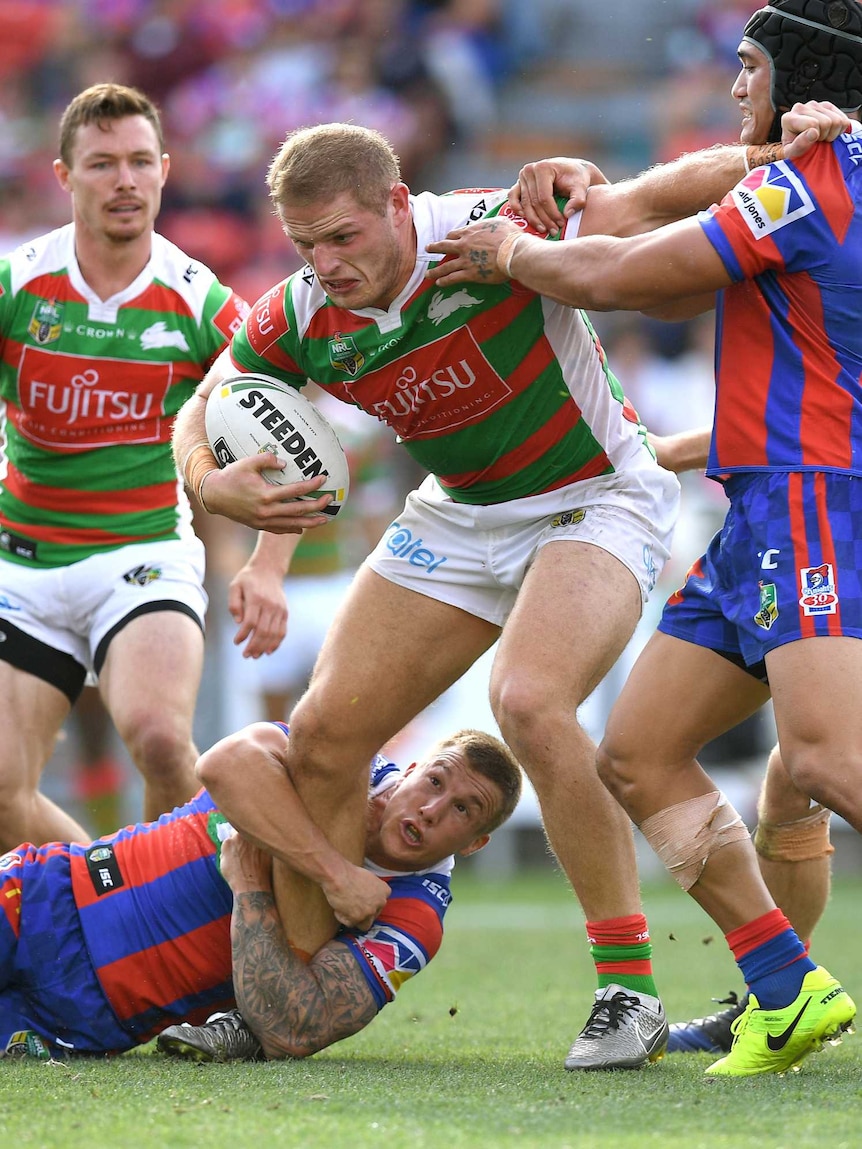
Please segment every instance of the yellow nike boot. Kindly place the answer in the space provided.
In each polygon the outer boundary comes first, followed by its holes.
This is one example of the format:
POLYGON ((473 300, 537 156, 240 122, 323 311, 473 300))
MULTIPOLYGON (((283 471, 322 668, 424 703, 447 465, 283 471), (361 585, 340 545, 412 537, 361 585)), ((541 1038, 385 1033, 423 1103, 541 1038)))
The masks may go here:
POLYGON ((820 1050, 825 1043, 839 1044, 843 1033, 852 1033, 857 1006, 835 978, 821 966, 805 975, 799 996, 788 1006, 773 1010, 761 1009, 754 994, 750 995, 748 1006, 731 1027, 735 1035, 730 1052, 704 1071, 711 1076, 747 1076, 765 1073, 779 1073, 798 1069, 802 1060, 809 1054, 820 1050))

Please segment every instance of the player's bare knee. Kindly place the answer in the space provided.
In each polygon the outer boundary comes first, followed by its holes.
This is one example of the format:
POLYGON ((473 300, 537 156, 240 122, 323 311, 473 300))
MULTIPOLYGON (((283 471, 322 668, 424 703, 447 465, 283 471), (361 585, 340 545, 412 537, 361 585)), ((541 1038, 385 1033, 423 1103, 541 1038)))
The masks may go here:
POLYGON ((191 774, 196 755, 194 746, 187 731, 178 729, 174 723, 153 721, 137 728, 126 740, 127 747, 137 768, 150 783, 172 779, 183 773, 191 774))
POLYGON ((280 1033, 277 1039, 260 1039, 263 1052, 267 1061, 288 1060, 303 1060, 326 1048, 329 1042, 316 1042, 312 1040, 304 1040, 294 1033, 280 1033))
POLYGON ((354 790, 357 768, 365 769, 385 739, 371 743, 359 730, 351 730, 349 725, 341 725, 335 716, 330 720, 316 709, 310 707, 291 715, 290 734, 290 772, 293 782, 301 788, 306 780, 319 788, 324 786, 334 801, 341 792, 347 798, 354 790))
POLYGON ((615 798, 619 801, 619 793, 622 786, 623 780, 618 768, 618 761, 609 751, 606 745, 603 741, 597 748, 596 755, 596 768, 599 778, 615 798))
POLYGON ((599 777, 607 789, 624 808, 628 809, 637 789, 638 774, 634 766, 635 759, 633 747, 631 753, 622 741, 610 739, 607 735, 596 749, 596 769, 599 777))
POLYGON ((758 821, 776 824, 789 823, 805 817, 809 814, 810 800, 809 795, 799 790, 792 780, 775 749, 770 756, 766 775, 758 799, 758 821))
POLYGON ((550 731, 560 710, 559 695, 553 684, 544 682, 537 674, 511 673, 492 680, 489 697, 492 712, 504 738, 510 746, 518 746, 523 757, 529 758, 528 748, 538 739, 543 745, 547 743, 550 731))
POLYGON ((810 745, 785 751, 784 760, 788 775, 796 789, 804 796, 830 809, 837 809, 835 802, 840 801, 842 794, 853 792, 848 784, 854 777, 857 781, 857 791, 862 782, 862 757, 854 751, 841 752, 821 745, 810 745))
POLYGON ((0 854, 20 844, 22 837, 21 827, 29 826, 35 806, 37 790, 21 777, 16 777, 14 773, 7 772, 0 776, 0 854))

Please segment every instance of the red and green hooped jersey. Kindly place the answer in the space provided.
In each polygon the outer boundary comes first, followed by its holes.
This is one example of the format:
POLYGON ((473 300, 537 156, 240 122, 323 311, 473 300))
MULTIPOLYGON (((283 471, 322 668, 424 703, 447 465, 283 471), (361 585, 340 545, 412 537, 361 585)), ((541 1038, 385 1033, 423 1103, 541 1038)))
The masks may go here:
POLYGON ((104 302, 84 282, 74 253, 74 227, 70 224, 23 246, 0 261, 0 394, 5 410, 5 456, 0 494, 0 557, 30 565, 58 567, 128 543, 184 537, 191 530, 189 507, 171 457, 170 441, 173 418, 247 314, 247 305, 207 269, 159 235, 154 235, 150 262, 128 288, 104 302))
POLYGON ((609 367, 594 331, 584 313, 552 302, 517 284, 437 286, 426 279, 426 244, 445 237, 450 230, 488 215, 509 214, 505 191, 467 191, 440 197, 427 192, 412 198, 418 257, 411 279, 387 311, 371 308, 353 312, 330 302, 309 267, 297 272, 259 299, 231 346, 233 361, 243 371, 262 371, 301 388, 309 378, 345 402, 354 403, 392 428, 420 466, 433 473, 452 500, 474 504, 493 504, 557 489, 576 481, 613 473, 647 456, 645 433, 609 367))

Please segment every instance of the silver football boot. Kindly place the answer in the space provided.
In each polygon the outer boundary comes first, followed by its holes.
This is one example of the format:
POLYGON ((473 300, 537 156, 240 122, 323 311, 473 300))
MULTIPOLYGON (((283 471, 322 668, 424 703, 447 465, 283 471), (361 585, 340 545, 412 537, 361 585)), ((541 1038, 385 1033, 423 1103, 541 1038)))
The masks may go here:
POLYGON ((658 998, 642 993, 636 993, 615 983, 596 991, 596 999, 587 1023, 572 1046, 564 1063, 567 1070, 633 1069, 657 1061, 664 1056, 668 1038, 668 1025, 663 1007, 658 998))

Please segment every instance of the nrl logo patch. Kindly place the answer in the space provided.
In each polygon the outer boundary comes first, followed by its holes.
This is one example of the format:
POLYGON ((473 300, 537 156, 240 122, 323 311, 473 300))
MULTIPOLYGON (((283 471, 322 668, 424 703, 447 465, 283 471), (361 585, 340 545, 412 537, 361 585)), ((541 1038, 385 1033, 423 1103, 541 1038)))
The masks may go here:
POLYGON ((59 338, 62 331, 62 324, 63 306, 55 300, 41 300, 37 303, 27 331, 38 344, 44 345, 54 342, 59 338))
POLYGON ((777 603, 777 590, 775 584, 765 584, 761 582, 759 586, 760 590, 760 606, 758 612, 753 616, 755 624, 765 630, 769 630, 777 619, 779 614, 777 603))
POLYGON ((0 1056, 16 1059, 32 1057, 42 1060, 51 1060, 51 1052, 40 1036, 30 1029, 16 1031, 9 1036, 5 1049, 0 1056))
POLYGON ((340 332, 336 332, 334 338, 329 341, 329 356, 330 364, 334 370, 345 371, 352 377, 356 376, 361 370, 365 363, 365 357, 362 352, 358 350, 352 337, 348 336, 344 337, 340 332))
POLYGON ((587 511, 582 508, 572 511, 565 511, 555 516, 550 523, 551 528, 561 527, 581 523, 585 517, 587 511))
POLYGON ((130 584, 134 584, 140 586, 144 586, 156 580, 161 577, 162 571, 160 567, 154 567, 146 564, 142 564, 126 572, 123 576, 124 581, 130 584))

